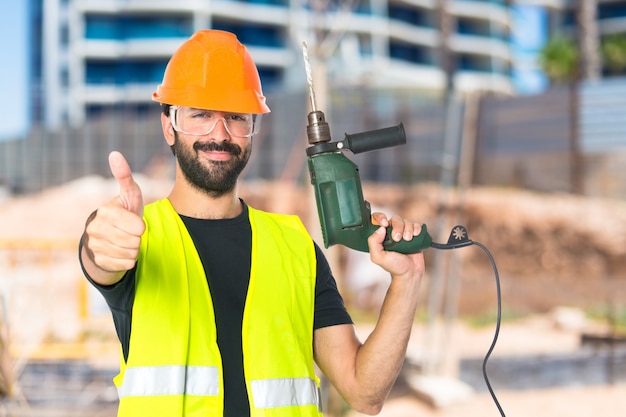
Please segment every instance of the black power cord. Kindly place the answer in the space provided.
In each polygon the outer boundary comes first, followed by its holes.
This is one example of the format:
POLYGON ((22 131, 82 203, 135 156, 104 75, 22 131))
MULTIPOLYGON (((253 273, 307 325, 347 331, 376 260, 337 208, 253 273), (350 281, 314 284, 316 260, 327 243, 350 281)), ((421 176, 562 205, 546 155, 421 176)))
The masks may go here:
POLYGON ((496 324, 493 337, 492 342, 484 358, 482 365, 482 369, 483 377, 489 392, 501 416, 505 417, 505 414, 497 398, 489 380, 486 369, 488 361, 496 345, 500 331, 502 314, 501 311, 501 290, 499 274, 494 258, 486 246, 478 242, 470 240, 465 226, 458 225, 453 228, 447 243, 443 244, 433 242, 431 246, 436 249, 447 250, 455 249, 475 245, 482 249, 487 255, 493 268, 496 282, 497 308, 496 324))

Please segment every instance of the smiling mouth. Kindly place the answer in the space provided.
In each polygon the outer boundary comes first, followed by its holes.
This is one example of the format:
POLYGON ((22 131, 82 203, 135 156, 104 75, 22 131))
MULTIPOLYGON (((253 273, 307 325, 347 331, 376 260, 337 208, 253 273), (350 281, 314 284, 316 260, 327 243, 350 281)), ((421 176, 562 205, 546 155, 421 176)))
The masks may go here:
POLYGON ((231 152, 226 151, 204 150, 200 150, 200 152, 207 156, 209 159, 213 160, 222 161, 229 160, 237 156, 238 155, 235 155, 231 152))
POLYGON ((219 143, 213 142, 205 143, 197 142, 192 146, 196 152, 200 151, 207 154, 222 155, 227 155, 236 157, 240 155, 242 151, 240 147, 237 145, 226 142, 219 143))

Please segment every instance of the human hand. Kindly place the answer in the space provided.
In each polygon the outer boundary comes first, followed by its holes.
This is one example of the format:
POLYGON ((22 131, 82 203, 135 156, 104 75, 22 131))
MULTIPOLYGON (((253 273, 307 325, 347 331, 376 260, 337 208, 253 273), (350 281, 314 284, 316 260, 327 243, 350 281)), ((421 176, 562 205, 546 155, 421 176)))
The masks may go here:
POLYGON ((391 226, 391 238, 396 242, 403 240, 410 241, 421 233, 422 224, 413 222, 396 215, 388 219, 385 214, 377 212, 372 214, 373 223, 381 226, 368 239, 368 245, 371 260, 394 276, 408 275, 422 277, 425 268, 423 256, 422 252, 407 255, 392 251, 388 251, 384 249, 383 242, 386 236, 386 228, 391 226))
POLYGON ((109 165, 112 173, 120 187, 119 194, 114 198, 102 206, 88 219, 83 237, 83 249, 88 259, 97 268, 91 268, 83 256, 83 264, 92 279, 103 284, 110 284, 120 279, 124 272, 134 267, 139 251, 142 235, 145 230, 145 225, 142 218, 143 212, 143 198, 141 189, 133 178, 131 169, 123 155, 118 152, 112 152, 109 156, 109 165))

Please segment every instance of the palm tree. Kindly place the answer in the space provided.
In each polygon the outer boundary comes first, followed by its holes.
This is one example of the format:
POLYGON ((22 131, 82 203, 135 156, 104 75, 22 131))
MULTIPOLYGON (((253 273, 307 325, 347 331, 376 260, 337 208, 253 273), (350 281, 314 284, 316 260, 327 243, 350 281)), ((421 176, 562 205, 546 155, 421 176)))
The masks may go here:
POLYGON ((613 34, 604 38, 601 45, 601 51, 604 64, 609 71, 613 74, 621 74, 626 68, 626 35, 622 34, 613 34))
POLYGON ((576 7, 577 26, 576 30, 578 46, 580 50, 580 80, 596 80, 600 78, 601 74, 601 65, 598 28, 597 22, 598 8, 598 0, 578 0, 576 7))
POLYGON ((572 81, 576 75, 578 67, 578 53, 576 45, 572 40, 560 36, 556 36, 548 41, 540 51, 539 56, 539 65, 549 78, 551 82, 558 84, 572 81))
POLYGON ((570 146, 570 171, 571 191, 576 194, 583 194, 584 188, 582 174, 582 157, 579 142, 579 90, 580 56, 575 42, 563 37, 558 36, 549 40, 539 53, 539 65, 554 84, 568 84, 570 92, 569 106, 570 146))

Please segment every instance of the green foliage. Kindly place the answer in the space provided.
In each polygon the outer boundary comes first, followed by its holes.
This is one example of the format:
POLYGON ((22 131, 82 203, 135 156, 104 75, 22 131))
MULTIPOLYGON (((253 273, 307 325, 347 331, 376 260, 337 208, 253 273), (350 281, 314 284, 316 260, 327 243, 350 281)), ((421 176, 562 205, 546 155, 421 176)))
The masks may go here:
POLYGON ((604 65, 611 73, 618 74, 623 72, 626 68, 626 35, 622 34, 614 34, 606 37, 602 40, 601 47, 601 51, 604 65))
MULTIPOLYGON (((548 41, 540 51, 539 56, 539 65, 553 83, 559 83, 568 82, 574 80, 578 64, 579 52, 576 44, 573 40, 560 36, 556 36, 548 41)), ((614 74, 619 74, 626 71, 626 34, 613 34, 602 38, 600 50, 604 67, 614 74)))
POLYGON ((598 307, 588 310, 588 315, 594 320, 608 324, 613 332, 619 335, 626 336, 626 306, 622 305, 613 305, 598 307))
MULTIPOLYGON (((497 320, 497 316, 496 311, 483 312, 485 313, 461 317, 463 321, 472 328, 482 328, 494 325, 497 320)), ((503 308, 501 313, 501 322, 513 322, 525 318, 527 314, 520 312, 516 311, 505 308, 503 308)))
POLYGON ((576 73, 578 58, 578 51, 576 45, 572 40, 560 36, 550 39, 540 51, 539 56, 539 63, 542 69, 550 79, 551 81, 556 83, 565 82, 573 80, 576 73))

